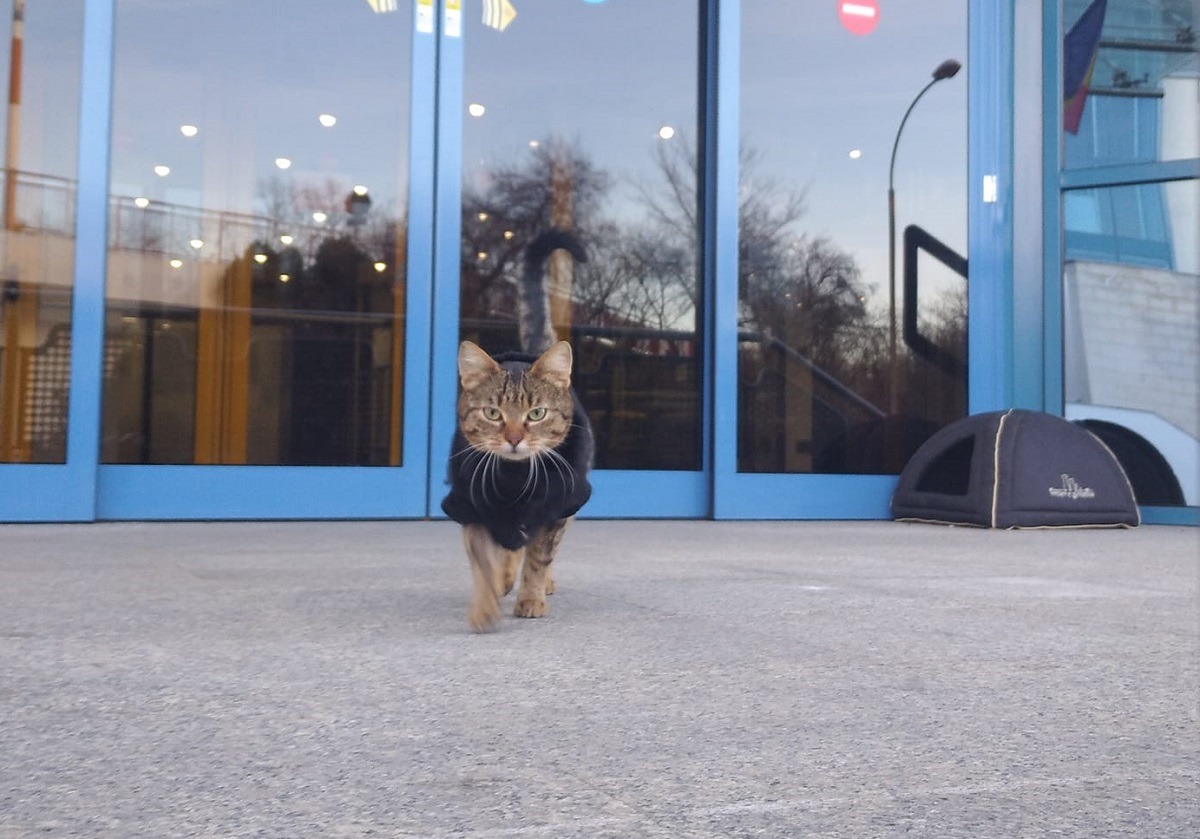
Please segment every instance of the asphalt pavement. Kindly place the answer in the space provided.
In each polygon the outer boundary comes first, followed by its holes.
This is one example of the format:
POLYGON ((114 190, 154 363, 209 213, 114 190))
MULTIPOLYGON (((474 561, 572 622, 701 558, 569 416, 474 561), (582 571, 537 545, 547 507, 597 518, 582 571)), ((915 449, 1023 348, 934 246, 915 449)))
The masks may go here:
POLYGON ((473 635, 465 622, 471 582, 457 527, 445 522, 182 523, 0 526, 0 837, 288 837, 546 837, 711 839, 730 837, 1145 837, 1200 837, 1200 530, 1185 528, 1004 532, 899 523, 581 521, 567 531, 547 618, 505 618, 493 634, 473 635))

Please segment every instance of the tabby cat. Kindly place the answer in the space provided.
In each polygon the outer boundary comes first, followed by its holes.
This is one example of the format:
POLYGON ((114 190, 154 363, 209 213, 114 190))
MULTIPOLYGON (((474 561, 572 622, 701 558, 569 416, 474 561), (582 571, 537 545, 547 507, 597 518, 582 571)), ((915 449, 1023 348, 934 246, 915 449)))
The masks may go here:
POLYGON ((475 585, 467 620, 475 632, 490 631, 499 619, 501 598, 513 589, 520 568, 520 582, 514 612, 517 617, 543 617, 547 612, 545 596, 555 591, 551 565, 568 521, 591 496, 587 475, 593 458, 593 438, 589 421, 571 385, 572 353, 569 343, 553 340, 543 265, 552 250, 565 247, 578 261, 586 258, 577 240, 565 231, 554 229, 540 235, 527 248, 520 307, 521 340, 525 351, 492 356, 470 341, 462 342, 458 355, 459 380, 458 421, 450 458, 450 491, 441 505, 448 516, 463 525, 464 541, 475 585))

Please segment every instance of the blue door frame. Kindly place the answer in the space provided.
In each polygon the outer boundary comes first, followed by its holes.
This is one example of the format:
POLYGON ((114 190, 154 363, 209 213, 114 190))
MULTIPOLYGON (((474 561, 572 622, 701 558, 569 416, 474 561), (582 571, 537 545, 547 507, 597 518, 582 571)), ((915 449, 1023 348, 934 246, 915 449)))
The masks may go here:
POLYGON ((109 155, 114 54, 115 8, 114 0, 86 0, 84 14, 76 239, 68 443, 66 464, 0 464, 0 521, 84 521, 111 519, 242 519, 423 517, 427 506, 429 347, 430 334, 434 134, 435 34, 413 27, 409 203, 405 348, 403 467, 323 467, 108 465, 99 463, 106 264, 108 255, 109 155))
MULTIPOLYGON (((0 520, 190 519, 221 518, 404 518, 437 516, 455 400, 458 321, 463 59, 462 26, 446 26, 448 17, 464 13, 458 3, 437 2, 434 32, 419 24, 431 5, 416 2, 412 73, 404 450, 403 467, 132 466, 99 464, 100 368, 104 337, 104 268, 107 256, 108 168, 115 3, 111 0, 85 0, 81 136, 79 175, 68 457, 66 465, 0 465, 0 520)), ((595 493, 584 513, 589 517, 886 519, 895 476, 745 474, 737 472, 737 229, 740 0, 713 0, 702 13, 703 81, 701 166, 704 189, 703 327, 705 456, 702 469, 694 472, 600 471, 594 474, 595 493)), ((970 411, 1006 407, 1012 400, 1013 362, 1011 228, 1011 50, 1013 23, 1010 5, 971 0, 969 10, 969 247, 972 274, 969 296, 970 411), (984 180, 998 187, 984 198, 984 180)))
MULTIPOLYGON (((69 420, 66 464, 0 464, 0 521, 89 521, 95 519, 101 389, 100 362, 103 339, 104 273, 107 251, 108 142, 81 143, 77 161, 78 180, 72 308, 72 333, 68 414, 69 420)), ((84 8, 81 68, 80 136, 109 137, 110 122, 114 9, 112 2, 90 2, 84 8)))

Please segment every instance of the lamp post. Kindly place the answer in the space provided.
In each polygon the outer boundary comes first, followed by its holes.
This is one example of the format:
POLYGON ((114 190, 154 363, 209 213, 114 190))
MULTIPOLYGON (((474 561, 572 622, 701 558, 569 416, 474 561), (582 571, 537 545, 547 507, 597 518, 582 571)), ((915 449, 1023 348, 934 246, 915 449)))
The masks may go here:
POLYGON ((904 126, 917 103, 928 90, 938 82, 955 76, 961 68, 961 63, 953 59, 947 59, 937 66, 932 74, 932 78, 916 96, 906 110, 897 130, 891 155, 888 183, 889 249, 889 333, 890 355, 890 414, 894 416, 898 411, 899 396, 898 391, 897 317, 896 306, 895 243, 895 203, 894 174, 897 151, 904 126))

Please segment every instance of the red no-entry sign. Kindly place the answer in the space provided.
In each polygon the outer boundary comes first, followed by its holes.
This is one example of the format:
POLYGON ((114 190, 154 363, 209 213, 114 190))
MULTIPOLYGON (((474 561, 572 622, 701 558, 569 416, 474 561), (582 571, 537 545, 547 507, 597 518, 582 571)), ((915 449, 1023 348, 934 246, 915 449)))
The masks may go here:
POLYGON ((866 35, 873 31, 878 23, 879 11, 877 0, 838 0, 837 7, 839 20, 846 29, 855 35, 866 35))

